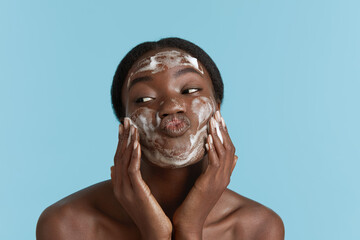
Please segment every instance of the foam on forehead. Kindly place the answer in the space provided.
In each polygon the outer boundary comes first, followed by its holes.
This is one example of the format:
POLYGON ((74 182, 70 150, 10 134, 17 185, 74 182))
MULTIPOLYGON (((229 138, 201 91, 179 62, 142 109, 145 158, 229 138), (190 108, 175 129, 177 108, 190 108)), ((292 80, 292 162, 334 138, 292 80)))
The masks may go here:
MULTIPOLYGON (((204 75, 204 72, 197 59, 186 53, 175 50, 167 50, 159 52, 154 55, 141 60, 136 65, 135 71, 130 73, 129 78, 135 74, 147 71, 149 71, 153 74, 175 67, 182 66, 189 66, 194 68, 204 75)), ((130 84, 130 81, 128 81, 128 88, 130 84)))

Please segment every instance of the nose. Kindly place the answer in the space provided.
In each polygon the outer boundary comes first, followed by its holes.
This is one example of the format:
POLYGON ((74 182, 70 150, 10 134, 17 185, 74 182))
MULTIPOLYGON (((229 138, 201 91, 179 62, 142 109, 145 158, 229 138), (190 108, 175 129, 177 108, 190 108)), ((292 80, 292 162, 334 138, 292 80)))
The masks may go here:
POLYGON ((161 102, 160 105, 159 117, 163 118, 169 115, 177 113, 184 113, 186 110, 185 106, 185 102, 183 100, 174 98, 168 98, 161 102))

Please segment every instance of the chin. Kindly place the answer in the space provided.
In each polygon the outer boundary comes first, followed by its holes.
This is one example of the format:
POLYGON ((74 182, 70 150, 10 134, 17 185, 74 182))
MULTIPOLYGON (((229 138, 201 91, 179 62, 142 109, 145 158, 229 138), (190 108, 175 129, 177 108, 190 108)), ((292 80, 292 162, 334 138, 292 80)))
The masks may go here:
POLYGON ((146 148, 142 148, 143 155, 147 161, 156 166, 163 168, 174 169, 181 168, 192 165, 198 162, 204 158, 205 152, 204 144, 199 144, 190 151, 185 151, 179 152, 172 149, 154 149, 150 150, 146 148))

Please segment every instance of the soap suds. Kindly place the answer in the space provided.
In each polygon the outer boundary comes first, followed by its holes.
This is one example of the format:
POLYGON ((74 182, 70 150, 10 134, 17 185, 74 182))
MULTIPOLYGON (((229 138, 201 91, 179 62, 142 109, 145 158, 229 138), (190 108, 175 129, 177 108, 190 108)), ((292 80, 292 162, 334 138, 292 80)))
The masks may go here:
MULTIPOLYGON (((129 79, 134 75, 142 72, 149 71, 153 74, 175 67, 182 66, 190 66, 196 69, 202 74, 205 74, 202 68, 199 64, 197 59, 186 53, 181 52, 176 50, 169 50, 165 51, 159 52, 152 56, 146 58, 138 62, 136 66, 137 70, 129 74, 129 79)), ((127 87, 130 87, 130 82, 132 81, 128 80, 127 87)))
MULTIPOLYGON (((208 121, 214 112, 215 110, 215 105, 213 101, 205 97, 198 97, 193 100, 191 107, 192 114, 198 115, 197 129, 195 133, 189 135, 188 140, 181 140, 182 144, 177 144, 171 148, 167 147, 168 139, 160 132, 159 128, 161 121, 161 119, 158 112, 146 107, 142 107, 136 110, 130 117, 132 121, 131 123, 137 126, 140 134, 140 141, 144 155, 152 163, 161 167, 176 168, 188 165, 193 161, 202 157, 205 151, 204 147, 207 135, 208 121)), ((192 122, 191 125, 196 124, 196 122, 192 122)))

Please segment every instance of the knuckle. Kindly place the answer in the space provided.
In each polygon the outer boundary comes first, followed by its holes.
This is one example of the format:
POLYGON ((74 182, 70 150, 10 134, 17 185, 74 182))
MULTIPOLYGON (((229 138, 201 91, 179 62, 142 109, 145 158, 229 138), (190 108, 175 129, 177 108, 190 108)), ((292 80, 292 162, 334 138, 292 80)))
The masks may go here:
POLYGON ((226 181, 226 185, 227 187, 230 183, 230 177, 227 177, 226 181))
POLYGON ((114 194, 116 198, 116 199, 120 200, 122 195, 120 192, 120 191, 115 190, 114 193, 114 194))
POLYGON ((223 144, 226 149, 231 150, 232 146, 230 143, 226 142, 223 144))
POLYGON ((209 165, 213 168, 216 169, 220 168, 220 162, 217 160, 213 161, 211 161, 209 165))
POLYGON ((231 151, 235 151, 235 148, 232 143, 226 142, 228 143, 224 143, 224 146, 227 150, 233 152, 231 151))
POLYGON ((134 170, 130 168, 128 168, 128 172, 127 170, 129 176, 134 176, 135 174, 134 170))
POLYGON ((131 198, 130 194, 123 194, 121 198, 123 202, 131 202, 132 199, 131 198))
POLYGON ((225 151, 224 149, 220 149, 219 148, 218 153, 221 157, 224 157, 226 152, 225 151))
POLYGON ((129 176, 133 176, 132 177, 136 176, 137 172, 137 171, 136 167, 132 166, 131 165, 128 169, 128 172, 129 176))
POLYGON ((226 188, 230 183, 229 179, 228 181, 227 179, 224 183, 223 188, 226 188))
POLYGON ((126 138, 127 140, 129 136, 129 132, 124 132, 126 133, 122 134, 120 140, 123 142, 126 138))

